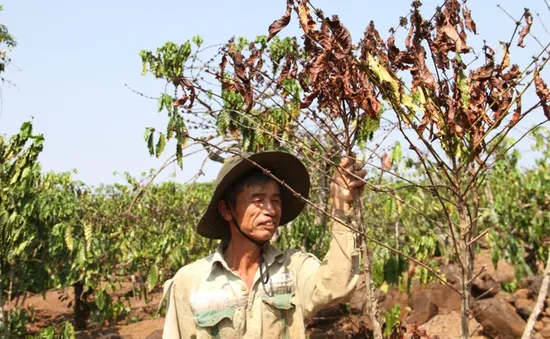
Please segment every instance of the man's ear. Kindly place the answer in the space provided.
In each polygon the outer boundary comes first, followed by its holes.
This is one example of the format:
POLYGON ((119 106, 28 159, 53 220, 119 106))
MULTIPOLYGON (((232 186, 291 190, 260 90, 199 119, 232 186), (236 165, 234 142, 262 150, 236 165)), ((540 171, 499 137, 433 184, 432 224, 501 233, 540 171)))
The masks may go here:
POLYGON ((228 205, 224 200, 220 200, 218 204, 218 210, 221 216, 228 222, 230 222, 232 219, 232 215, 228 205))

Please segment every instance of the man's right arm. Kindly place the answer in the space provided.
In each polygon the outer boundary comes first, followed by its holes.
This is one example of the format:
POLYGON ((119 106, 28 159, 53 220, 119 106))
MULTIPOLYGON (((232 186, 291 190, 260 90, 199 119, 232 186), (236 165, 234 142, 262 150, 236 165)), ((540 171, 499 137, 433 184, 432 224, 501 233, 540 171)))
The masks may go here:
POLYGON ((167 298, 167 303, 165 320, 163 332, 163 339, 184 338, 196 338, 196 324, 191 309, 188 296, 183 285, 177 283, 177 275, 172 279, 167 281, 164 286, 164 293, 167 298))

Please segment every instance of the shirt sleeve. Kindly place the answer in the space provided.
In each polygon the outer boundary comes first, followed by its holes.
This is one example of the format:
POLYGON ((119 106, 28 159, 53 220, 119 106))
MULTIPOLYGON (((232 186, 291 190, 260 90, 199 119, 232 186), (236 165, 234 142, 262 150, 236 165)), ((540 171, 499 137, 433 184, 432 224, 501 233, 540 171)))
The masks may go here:
POLYGON ((188 338, 196 338, 196 324, 191 309, 188 296, 184 288, 174 281, 176 278, 166 281, 164 288, 164 294, 167 298, 166 314, 163 331, 163 339, 188 338))
MULTIPOLYGON (((322 263, 312 254, 303 255, 297 271, 297 292, 304 317, 309 318, 323 308, 340 303, 347 302, 355 288, 359 275, 359 253, 355 233, 339 223, 332 221, 332 237, 329 249, 322 263)), ((336 211, 333 216, 343 221, 348 220, 343 211, 336 211)))

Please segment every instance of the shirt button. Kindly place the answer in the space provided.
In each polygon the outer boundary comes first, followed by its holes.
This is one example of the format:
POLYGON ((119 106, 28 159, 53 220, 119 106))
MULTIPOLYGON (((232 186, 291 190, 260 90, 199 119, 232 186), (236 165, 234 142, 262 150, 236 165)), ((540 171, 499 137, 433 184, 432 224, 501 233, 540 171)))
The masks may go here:
POLYGON ((243 292, 247 291, 247 287, 243 285, 241 288, 241 289, 243 292))

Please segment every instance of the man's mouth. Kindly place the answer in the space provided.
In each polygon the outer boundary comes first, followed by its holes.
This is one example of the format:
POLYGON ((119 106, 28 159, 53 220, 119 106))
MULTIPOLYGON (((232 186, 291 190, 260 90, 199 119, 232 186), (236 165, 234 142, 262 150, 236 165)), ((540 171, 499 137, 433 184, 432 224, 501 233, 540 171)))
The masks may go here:
POLYGON ((276 224, 272 221, 267 221, 269 222, 263 222, 259 224, 260 226, 269 227, 274 227, 275 225, 276 224))

